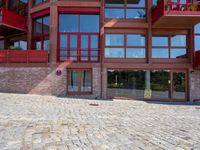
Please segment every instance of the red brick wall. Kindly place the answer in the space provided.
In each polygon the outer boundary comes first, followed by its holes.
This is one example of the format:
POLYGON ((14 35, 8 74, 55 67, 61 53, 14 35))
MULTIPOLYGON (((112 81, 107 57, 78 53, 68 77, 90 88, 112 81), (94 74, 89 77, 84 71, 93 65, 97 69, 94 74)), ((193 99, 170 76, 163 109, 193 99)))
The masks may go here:
MULTIPOLYGON (((30 68, 9 68, 3 67, 1 68, 0 69, 0 92, 25 93, 33 94, 48 95, 62 96, 66 96, 66 87, 67 73, 66 68, 62 69, 58 68, 62 71, 62 76, 57 76, 56 73, 57 68, 46 67, 42 68, 38 67, 30 68)), ((86 97, 91 97, 93 98, 100 97, 100 68, 96 67, 98 68, 93 68, 93 94, 86 97)))

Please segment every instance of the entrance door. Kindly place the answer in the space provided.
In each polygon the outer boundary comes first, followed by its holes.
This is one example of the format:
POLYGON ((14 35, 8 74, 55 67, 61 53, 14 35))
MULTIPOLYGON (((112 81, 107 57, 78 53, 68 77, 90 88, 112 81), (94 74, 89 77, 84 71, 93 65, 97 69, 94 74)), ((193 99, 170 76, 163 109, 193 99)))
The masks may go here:
POLYGON ((92 73, 91 69, 70 69, 69 71, 68 69, 67 78, 68 78, 67 81, 67 93, 70 94, 91 94, 92 92, 92 73))
POLYGON ((172 91, 172 94, 171 92, 172 99, 180 101, 185 101, 186 99, 187 92, 187 88, 185 87, 187 87, 186 82, 187 84, 186 79, 186 72, 182 71, 173 71, 171 77, 172 75, 172 85, 171 83, 172 89, 171 87, 172 91))

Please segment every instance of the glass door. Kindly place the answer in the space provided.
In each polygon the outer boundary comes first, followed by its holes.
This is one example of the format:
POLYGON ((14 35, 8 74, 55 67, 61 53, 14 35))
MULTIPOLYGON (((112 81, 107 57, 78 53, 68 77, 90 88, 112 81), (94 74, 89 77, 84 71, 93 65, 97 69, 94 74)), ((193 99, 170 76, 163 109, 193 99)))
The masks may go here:
POLYGON ((92 92, 92 70, 90 69, 70 69, 69 71, 68 69, 67 82, 68 80, 67 87, 67 93, 72 94, 91 94, 92 92))
POLYGON ((187 90, 186 85, 186 72, 179 71, 175 72, 176 71, 172 72, 172 99, 179 100, 186 100, 187 91, 186 88, 187 90))

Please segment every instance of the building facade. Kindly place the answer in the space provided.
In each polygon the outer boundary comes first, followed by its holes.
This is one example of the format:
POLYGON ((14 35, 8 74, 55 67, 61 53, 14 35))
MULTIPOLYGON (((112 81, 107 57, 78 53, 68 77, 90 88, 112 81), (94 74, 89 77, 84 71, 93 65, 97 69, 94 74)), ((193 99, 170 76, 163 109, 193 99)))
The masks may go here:
POLYGON ((0 92, 9 92, 64 96, 100 98, 106 99, 117 98, 144 100, 175 101, 195 101, 200 100, 200 23, 200 4, 198 0, 179 0, 175 1, 159 0, 160 1, 152 0, 2 0, 0 6, 0 92))

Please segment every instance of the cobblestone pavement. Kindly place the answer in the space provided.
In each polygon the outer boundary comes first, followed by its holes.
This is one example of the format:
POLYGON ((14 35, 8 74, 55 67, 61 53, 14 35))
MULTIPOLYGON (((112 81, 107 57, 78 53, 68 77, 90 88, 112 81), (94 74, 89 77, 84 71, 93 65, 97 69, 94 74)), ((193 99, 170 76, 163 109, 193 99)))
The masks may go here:
POLYGON ((0 93, 0 150, 83 150, 81 149, 90 150, 100 150, 104 149, 115 150, 127 150, 131 149, 136 150, 160 150, 164 149, 169 150, 200 150, 200 106, 196 105, 176 105, 168 103, 163 104, 132 101, 103 101, 87 100, 64 98, 60 98, 48 96, 6 94, 0 93), (92 106, 89 104, 98 104, 99 106, 92 106))

